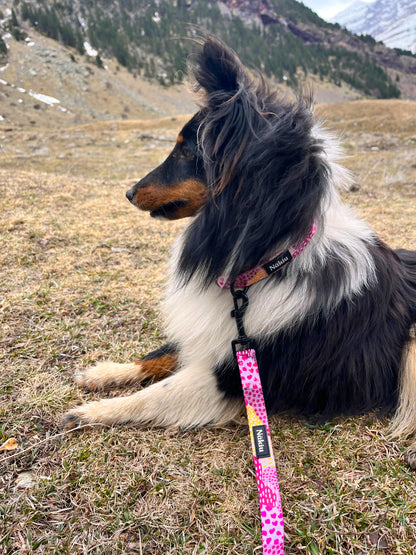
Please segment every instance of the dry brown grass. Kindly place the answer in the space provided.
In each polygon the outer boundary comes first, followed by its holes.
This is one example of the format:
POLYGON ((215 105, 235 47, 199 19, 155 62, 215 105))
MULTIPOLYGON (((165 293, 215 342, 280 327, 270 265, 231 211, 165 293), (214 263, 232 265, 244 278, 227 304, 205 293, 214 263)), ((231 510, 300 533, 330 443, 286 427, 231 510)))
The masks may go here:
MULTIPOLYGON (((174 236, 184 223, 160 223, 134 210, 123 197, 128 184, 154 166, 169 151, 169 144, 156 137, 175 138, 181 121, 164 120, 159 122, 131 122, 100 124, 58 131, 21 132, 8 138, 1 162, 0 281, 1 352, 2 370, 0 381, 0 442, 14 436, 20 444, 16 452, 0 453, 0 553, 44 553, 243 554, 260 553, 260 530, 256 487, 245 421, 225 429, 182 432, 131 428, 92 429, 61 435, 60 417, 67 408, 95 395, 78 389, 70 379, 75 369, 108 357, 120 362, 133 360, 162 343, 157 305, 164 286, 164 263, 174 236), (137 132, 157 138, 138 140, 137 132), (37 153, 42 146, 48 149, 47 155, 37 153)), ((400 459, 406 443, 390 443, 386 437, 386 422, 367 416, 314 427, 285 417, 273 418, 271 426, 286 518, 287 554, 410 554, 416 551, 415 476, 400 459)), ((342 132, 350 168, 355 170, 361 190, 344 196, 391 245, 415 248, 416 174, 414 155, 416 104, 371 101, 319 108, 331 126, 342 132)))

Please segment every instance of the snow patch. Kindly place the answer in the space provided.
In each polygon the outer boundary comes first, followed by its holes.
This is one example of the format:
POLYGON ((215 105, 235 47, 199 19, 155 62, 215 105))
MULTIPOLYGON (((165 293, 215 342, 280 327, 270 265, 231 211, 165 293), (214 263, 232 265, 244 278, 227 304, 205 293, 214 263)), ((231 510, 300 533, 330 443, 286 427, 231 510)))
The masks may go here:
MULTIPOLYGON (((5 85, 17 90, 21 93, 27 94, 39 101, 44 103, 50 106, 57 106, 60 110, 64 112, 68 112, 67 109, 60 105, 60 100, 54 97, 45 94, 37 93, 32 90, 26 91, 23 87, 18 87, 14 84, 6 81, 0 78, 0 84, 5 85)), ((23 102, 22 99, 18 99, 19 104, 23 102)))
POLYGON ((38 100, 51 106, 60 103, 60 100, 57 99, 53 97, 39 93, 35 93, 34 91, 30 90, 28 94, 34 98, 38 100))
POLYGON ((83 44, 85 50, 88 56, 94 57, 98 55, 98 53, 86 40, 83 44))
POLYGON ((82 28, 86 31, 88 30, 88 27, 84 19, 79 15, 78 16, 78 20, 82 28))
POLYGON ((370 4, 358 1, 332 18, 331 22, 337 22, 342 26, 357 34, 367 34, 373 36, 376 40, 384 42, 385 45, 392 48, 396 47, 416 53, 416 0, 377 0, 370 4))
POLYGON ((5 44, 7 49, 9 50, 10 48, 9 44, 6 41, 10 39, 11 38, 11 34, 9 33, 7 33, 1 36, 1 37, 3 40, 5 44))

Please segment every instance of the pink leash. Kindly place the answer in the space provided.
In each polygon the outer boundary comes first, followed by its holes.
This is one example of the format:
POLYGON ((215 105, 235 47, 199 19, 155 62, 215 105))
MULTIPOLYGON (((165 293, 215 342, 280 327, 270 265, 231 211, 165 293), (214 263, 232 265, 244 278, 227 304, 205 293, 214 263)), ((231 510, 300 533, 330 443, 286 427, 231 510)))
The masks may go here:
POLYGON ((267 416, 257 363, 255 349, 251 349, 236 352, 247 412, 258 489, 262 529, 263 555, 284 555, 284 525, 279 486, 267 416))
POLYGON ((262 531, 263 555, 284 555, 284 521, 279 486, 265 404, 253 340, 246 336, 243 324, 243 318, 248 305, 247 291, 249 286, 262 280, 282 269, 301 253, 309 243, 316 231, 315 221, 307 236, 300 242, 292 246, 286 251, 276 255, 262 264, 239 275, 232 284, 227 278, 222 277, 217 280, 217 284, 221 287, 230 289, 233 297, 234 309, 231 314, 236 320, 239 338, 232 342, 233 351, 238 363, 248 419, 259 497, 262 531), (245 347, 241 351, 239 347, 245 347))

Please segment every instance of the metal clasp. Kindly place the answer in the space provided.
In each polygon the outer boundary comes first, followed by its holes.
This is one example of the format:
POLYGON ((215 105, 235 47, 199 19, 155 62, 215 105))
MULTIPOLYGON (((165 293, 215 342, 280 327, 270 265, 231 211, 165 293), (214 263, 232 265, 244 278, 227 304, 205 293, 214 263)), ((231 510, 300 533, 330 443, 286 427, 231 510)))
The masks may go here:
POLYGON ((249 302, 247 294, 248 287, 241 289, 235 290, 234 284, 231 284, 230 289, 233 298, 234 306, 234 310, 232 310, 231 315, 236 321, 238 334, 238 338, 232 341, 232 347, 234 355, 236 354, 237 350, 242 350, 237 348, 238 345, 242 346, 246 349, 251 348, 253 344, 253 340, 247 337, 244 327, 243 318, 248 306, 249 302))

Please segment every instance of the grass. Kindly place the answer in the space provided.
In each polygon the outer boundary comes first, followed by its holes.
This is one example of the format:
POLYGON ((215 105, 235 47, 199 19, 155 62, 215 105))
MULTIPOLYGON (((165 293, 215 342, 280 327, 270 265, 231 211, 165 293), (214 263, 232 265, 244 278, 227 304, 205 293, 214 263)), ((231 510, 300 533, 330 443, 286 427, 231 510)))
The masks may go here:
MULTIPOLYGON (((256 486, 245 419, 226 428, 182 432, 121 427, 105 429, 97 428, 62 434, 61 415, 69 407, 97 396, 77 388, 70 378, 76 369, 106 358, 122 362, 132 360, 159 346, 163 340, 157 308, 165 280, 165 262, 174 237, 185 223, 160 223, 133 209, 124 198, 126 188, 161 160, 170 148, 164 138, 174 138, 183 120, 104 123, 52 131, 39 129, 35 140, 32 129, 11 134, 3 130, 0 178, 2 214, 0 222, 0 314, 2 333, 0 340, 0 443, 14 436, 20 445, 15 452, 0 452, 0 553, 112 553, 241 555, 261 553, 261 537, 256 486)), ((285 515, 287 554, 412 554, 416 549, 415 474, 406 467, 401 458, 407 442, 390 442, 386 436, 387 422, 371 415, 313 426, 289 417, 273 417, 271 426, 285 515)), ((348 156, 345 163, 355 172, 360 191, 345 193, 346 200, 393 246, 415 248, 416 174, 414 159, 416 106, 407 102, 362 102, 318 108, 330 126, 341 133, 348 156)))

